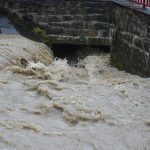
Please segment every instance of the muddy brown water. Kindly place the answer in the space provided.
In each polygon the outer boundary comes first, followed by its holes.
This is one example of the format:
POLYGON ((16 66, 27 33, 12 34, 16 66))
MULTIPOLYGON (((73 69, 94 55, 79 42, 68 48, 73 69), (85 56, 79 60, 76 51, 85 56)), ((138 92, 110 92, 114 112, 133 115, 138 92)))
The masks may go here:
POLYGON ((15 36, 1 35, 0 38, 0 59, 1 63, 0 70, 0 150, 61 150, 150 150, 150 78, 143 78, 120 71, 110 66, 110 55, 108 54, 94 55, 88 56, 78 62, 76 67, 69 65, 66 59, 54 59, 52 53, 48 54, 49 49, 43 44, 37 43, 20 36, 15 36), (21 64, 23 58, 27 60, 25 65, 21 64))

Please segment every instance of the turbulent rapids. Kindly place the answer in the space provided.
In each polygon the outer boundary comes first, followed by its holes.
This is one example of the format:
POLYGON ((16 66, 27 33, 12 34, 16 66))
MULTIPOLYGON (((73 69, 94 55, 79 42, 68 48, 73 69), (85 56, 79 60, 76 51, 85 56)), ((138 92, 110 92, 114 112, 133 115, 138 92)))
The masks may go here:
POLYGON ((0 150, 50 150, 101 150, 150 150, 150 79, 132 75, 122 71, 119 71, 115 68, 111 67, 109 59, 111 55, 107 54, 91 55, 81 60, 74 66, 69 65, 66 59, 62 59, 54 58, 52 53, 48 47, 41 43, 34 42, 21 36, 11 35, 0 35, 0 94, 0 150))

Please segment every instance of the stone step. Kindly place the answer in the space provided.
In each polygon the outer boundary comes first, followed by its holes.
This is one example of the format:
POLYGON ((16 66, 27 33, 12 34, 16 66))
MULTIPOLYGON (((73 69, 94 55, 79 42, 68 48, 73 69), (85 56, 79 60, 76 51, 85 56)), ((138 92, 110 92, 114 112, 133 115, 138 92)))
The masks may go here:
POLYGON ((92 21, 87 22, 77 21, 70 21, 66 22, 51 22, 50 21, 49 26, 60 27, 68 28, 81 29, 87 29, 102 30, 109 30, 109 29, 111 25, 108 23, 104 22, 100 22, 94 21, 96 22, 92 21))
POLYGON ((90 45, 88 44, 92 43, 92 45, 101 45, 106 46, 104 45, 109 46, 110 46, 112 42, 112 39, 110 38, 105 38, 93 37, 95 38, 84 36, 83 37, 77 36, 66 36, 58 35, 54 35, 50 34, 52 35, 48 35, 49 39, 52 43, 59 43, 74 44, 82 44, 87 45, 85 44, 90 45))
POLYGON ((46 31, 48 35, 49 34, 59 35, 58 34, 69 36, 80 36, 78 35, 83 36, 98 37, 103 37, 105 38, 110 36, 110 31, 108 30, 96 30, 92 29, 94 30, 88 29, 77 29, 69 28, 71 29, 60 27, 48 27, 46 31))

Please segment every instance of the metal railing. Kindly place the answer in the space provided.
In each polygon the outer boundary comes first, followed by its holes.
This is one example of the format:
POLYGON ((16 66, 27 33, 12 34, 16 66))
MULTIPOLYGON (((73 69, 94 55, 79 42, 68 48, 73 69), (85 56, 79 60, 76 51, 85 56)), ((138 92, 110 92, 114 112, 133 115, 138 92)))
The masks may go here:
POLYGON ((143 5, 144 10, 146 7, 150 7, 150 0, 128 0, 130 1, 138 4, 143 5))

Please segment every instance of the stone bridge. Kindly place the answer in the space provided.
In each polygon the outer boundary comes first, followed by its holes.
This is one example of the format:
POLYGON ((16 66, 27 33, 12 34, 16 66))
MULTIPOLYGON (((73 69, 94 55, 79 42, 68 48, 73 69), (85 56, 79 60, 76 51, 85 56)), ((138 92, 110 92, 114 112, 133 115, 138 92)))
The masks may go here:
POLYGON ((149 9, 143 9, 141 6, 128 1, 129 0, 6 0, 0 0, 1 4, 0 6, 10 12, 12 19, 16 25, 34 34, 45 43, 58 44, 69 44, 86 45, 109 46, 111 47, 111 61, 112 65, 122 70, 126 70, 128 72, 142 76, 150 77, 150 11, 149 9))

